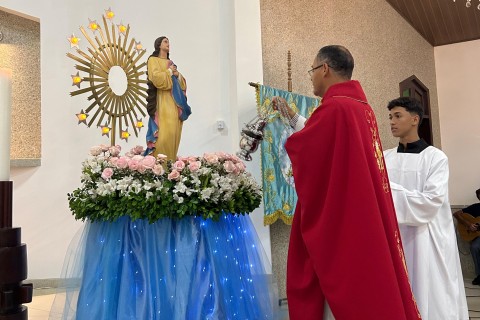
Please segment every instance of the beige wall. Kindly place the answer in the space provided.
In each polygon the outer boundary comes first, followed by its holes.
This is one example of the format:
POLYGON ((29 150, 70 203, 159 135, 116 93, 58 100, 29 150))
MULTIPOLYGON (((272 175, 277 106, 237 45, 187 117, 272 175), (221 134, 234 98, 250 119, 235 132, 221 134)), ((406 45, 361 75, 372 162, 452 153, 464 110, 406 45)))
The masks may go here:
POLYGON ((441 119, 441 132, 443 149, 449 158, 450 173, 449 186, 451 205, 467 205, 478 202, 474 193, 480 186, 480 154, 479 150, 480 142, 480 108, 479 104, 480 98, 480 93, 478 81, 480 73, 480 62, 478 58, 480 51, 480 40, 466 42, 438 47, 435 48, 435 56, 437 76, 438 96, 441 119))
POLYGON ((40 88, 40 23, 0 10, 0 30, 3 34, 4 39, 0 43, 0 67, 12 69, 13 74, 12 91, 11 159, 39 159, 41 155, 41 110, 40 99, 41 95, 40 88))
MULTIPOLYGON (((434 144, 440 147, 440 133, 433 47, 425 40, 384 0, 362 0, 358 2, 327 0, 301 0, 297 1, 279 0, 260 0, 261 9, 262 42, 264 70, 264 84, 285 89, 287 85, 286 57, 288 49, 292 51, 293 91, 311 96, 311 84, 307 73, 319 48, 329 44, 340 44, 346 46, 353 54, 356 64, 353 77, 361 82, 368 99, 376 114, 384 148, 390 148, 398 144, 390 134, 386 105, 388 101, 399 96, 399 82, 415 74, 430 90, 431 112, 432 110, 434 144)), ((274 272, 280 285, 280 297, 285 294, 284 280, 286 252, 290 229, 277 223, 271 226, 272 242, 272 255, 274 272)))

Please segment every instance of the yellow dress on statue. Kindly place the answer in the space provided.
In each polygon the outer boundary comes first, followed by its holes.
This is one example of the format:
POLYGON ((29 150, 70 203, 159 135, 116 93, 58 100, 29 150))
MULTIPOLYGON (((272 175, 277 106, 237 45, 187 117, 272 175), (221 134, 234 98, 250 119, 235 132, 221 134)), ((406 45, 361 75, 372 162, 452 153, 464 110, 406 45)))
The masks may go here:
MULTIPOLYGON (((171 63, 169 59, 157 57, 150 57, 148 60, 148 78, 154 85, 157 89, 157 108, 158 138, 155 144, 155 151, 153 155, 163 154, 166 155, 168 160, 176 160, 180 141, 183 123, 179 118, 179 109, 175 103, 172 93, 172 75, 168 69, 171 63)), ((186 91, 186 82, 182 75, 179 73, 178 81, 182 90, 186 91)))

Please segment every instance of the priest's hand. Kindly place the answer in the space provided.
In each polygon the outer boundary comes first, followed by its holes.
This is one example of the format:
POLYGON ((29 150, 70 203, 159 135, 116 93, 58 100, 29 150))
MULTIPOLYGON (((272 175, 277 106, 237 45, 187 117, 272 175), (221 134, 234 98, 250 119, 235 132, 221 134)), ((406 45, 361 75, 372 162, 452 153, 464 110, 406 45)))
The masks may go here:
POLYGON ((285 99, 281 97, 276 96, 272 98, 272 106, 274 110, 279 111, 282 116, 288 119, 290 119, 294 117, 296 113, 295 112, 295 111, 290 107, 285 99))

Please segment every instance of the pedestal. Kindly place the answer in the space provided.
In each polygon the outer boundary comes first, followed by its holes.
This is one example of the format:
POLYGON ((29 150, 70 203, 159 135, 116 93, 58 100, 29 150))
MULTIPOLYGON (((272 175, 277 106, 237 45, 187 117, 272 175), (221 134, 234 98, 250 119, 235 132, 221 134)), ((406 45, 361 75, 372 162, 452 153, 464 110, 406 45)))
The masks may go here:
POLYGON ((21 282, 27 278, 27 252, 26 245, 21 243, 21 228, 12 228, 12 210, 13 188, 13 182, 9 181, 0 181, 0 320, 28 320, 28 309, 21 303, 28 303, 32 301, 32 296, 33 288, 32 284, 24 284, 21 282))

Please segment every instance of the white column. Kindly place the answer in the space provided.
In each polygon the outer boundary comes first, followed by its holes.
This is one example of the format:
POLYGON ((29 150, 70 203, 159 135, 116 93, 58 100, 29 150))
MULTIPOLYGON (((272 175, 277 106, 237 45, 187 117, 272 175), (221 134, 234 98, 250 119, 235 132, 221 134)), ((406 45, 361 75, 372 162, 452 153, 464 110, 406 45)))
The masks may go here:
POLYGON ((11 123, 11 99, 12 77, 12 71, 9 69, 0 69, 0 181, 10 181, 10 145, 11 123))
MULTIPOLYGON (((235 39, 236 75, 237 107, 234 113, 232 110, 232 122, 236 122, 236 126, 232 126, 232 133, 234 150, 239 150, 240 132, 244 125, 254 118, 257 113, 255 89, 247 84, 250 82, 258 82, 263 84, 262 50, 261 39, 260 0, 236 0, 234 9, 235 17, 234 21, 235 25, 235 39)), ((264 209, 262 200, 261 206, 252 213, 250 215, 268 258, 271 262, 271 253, 270 230, 270 226, 263 226, 264 209)), ((252 156, 252 162, 246 162, 248 171, 251 172, 259 184, 262 184, 262 177, 260 156, 261 152, 259 148, 252 156)))

